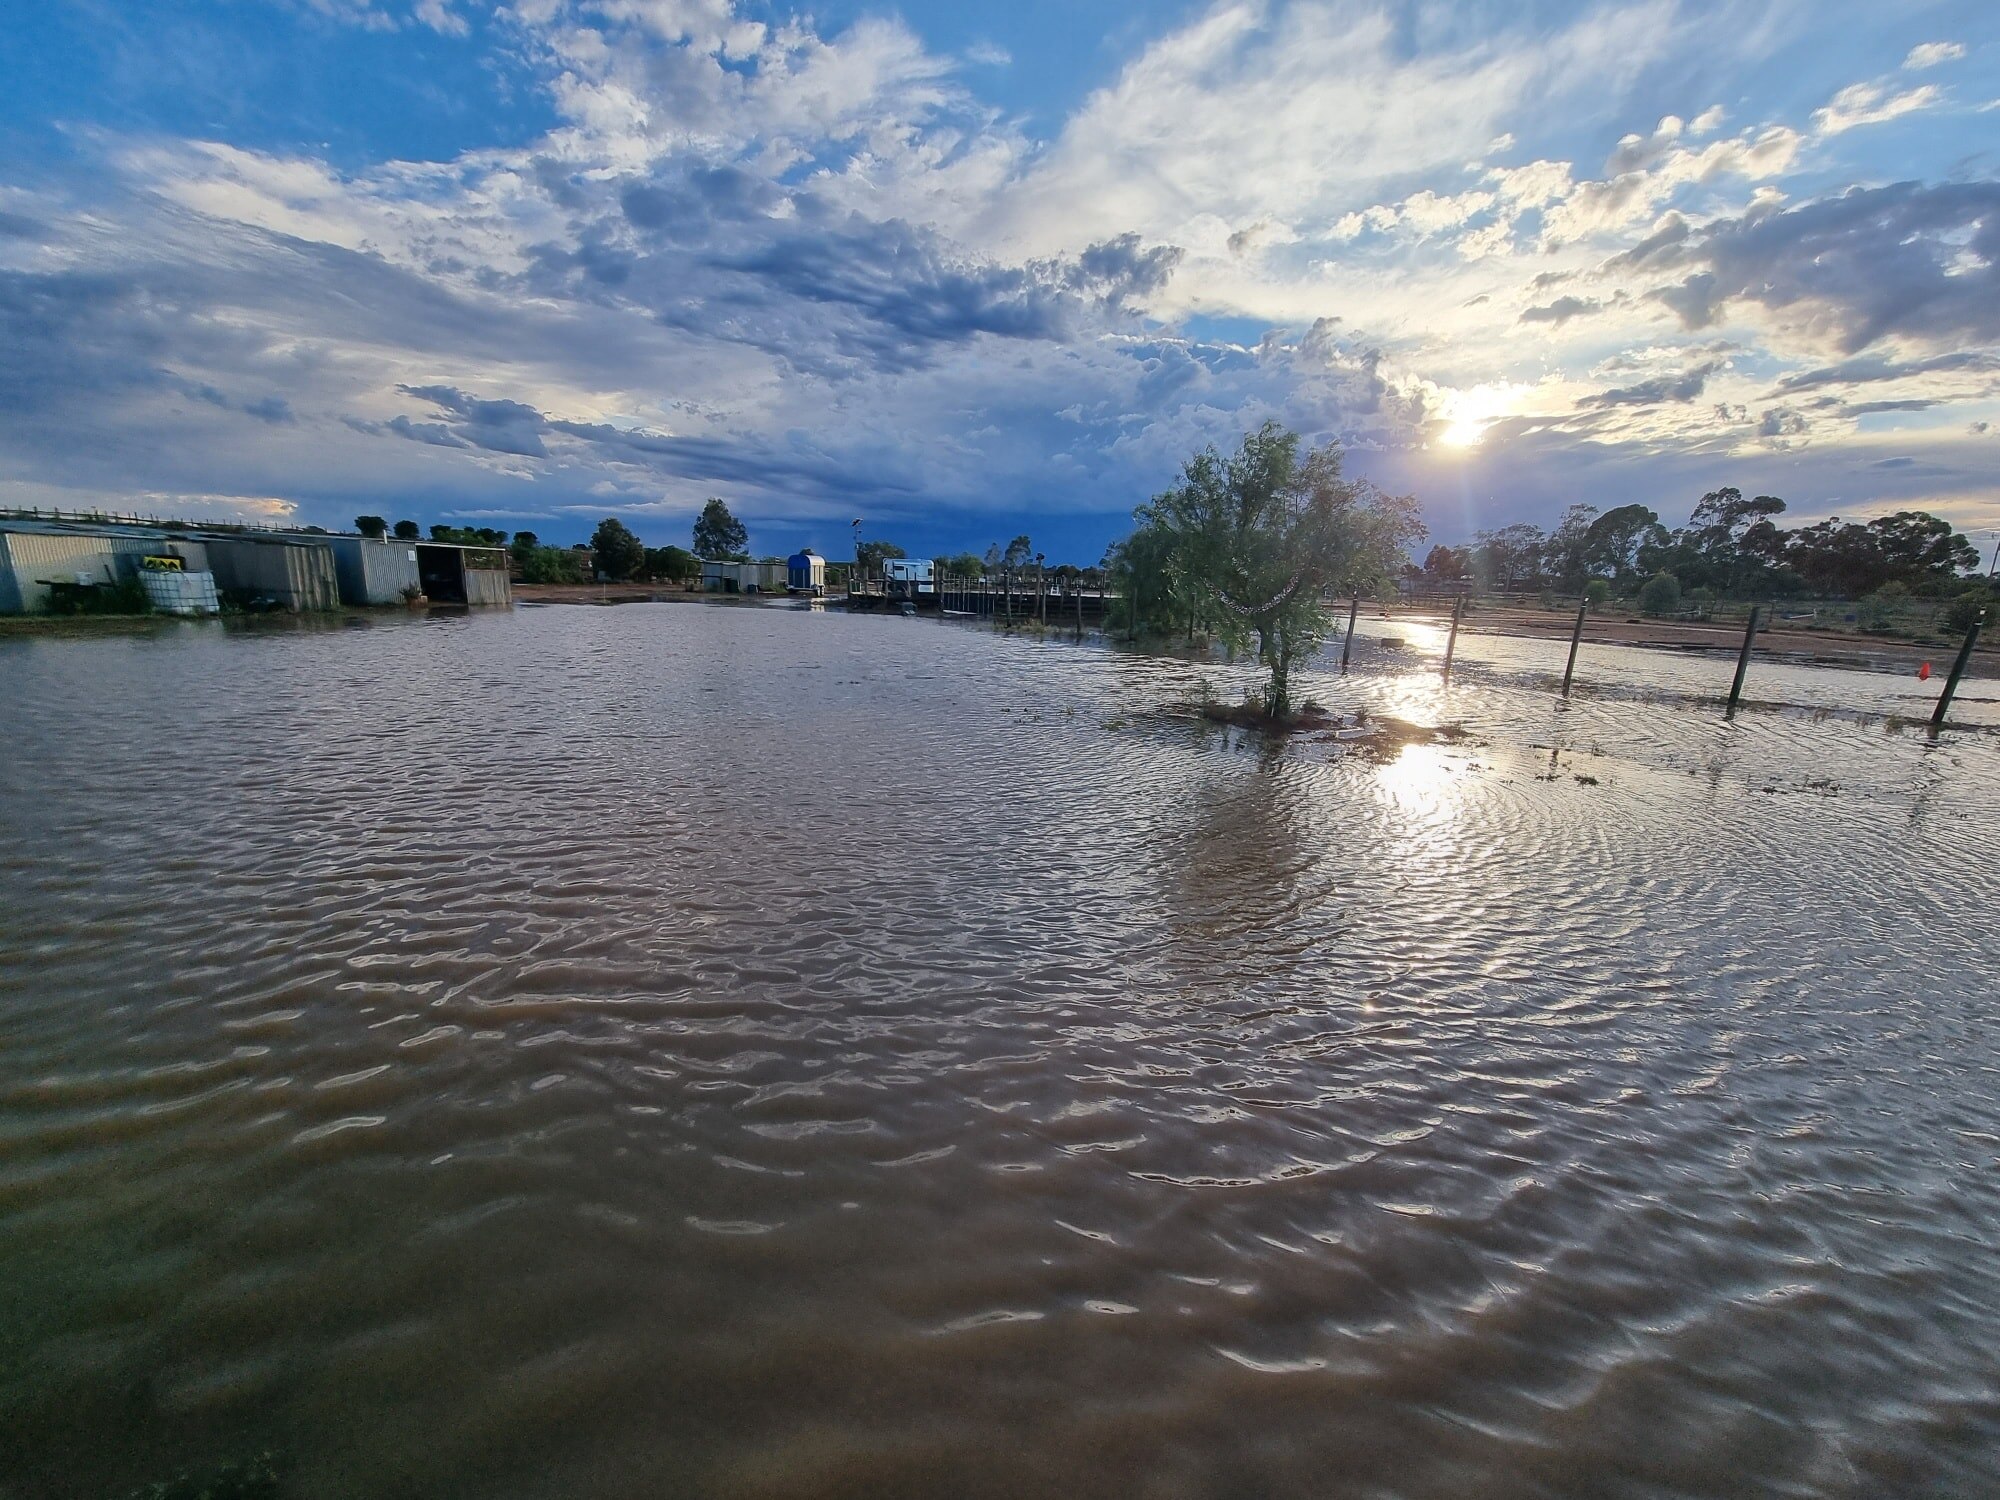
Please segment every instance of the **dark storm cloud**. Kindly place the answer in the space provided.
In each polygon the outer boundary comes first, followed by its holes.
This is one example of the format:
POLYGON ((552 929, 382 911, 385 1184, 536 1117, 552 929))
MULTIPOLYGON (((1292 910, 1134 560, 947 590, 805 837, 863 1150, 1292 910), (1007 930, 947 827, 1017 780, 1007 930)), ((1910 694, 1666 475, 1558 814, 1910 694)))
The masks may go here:
POLYGON ((1627 387, 1617 388, 1579 399, 1578 408, 1605 408, 1655 405, 1670 402, 1690 402, 1701 395, 1709 378, 1721 365, 1711 360, 1676 376, 1662 376, 1627 387))
POLYGON ((825 200, 808 188, 786 189, 739 167, 682 165, 607 186, 565 182, 566 193, 598 195, 572 217, 570 237, 532 247, 522 286, 542 296, 646 313, 655 323, 693 336, 747 345, 802 371, 834 380, 926 369, 951 349, 984 338, 1069 343, 1096 320, 1117 318, 1167 284, 1184 253, 1173 245, 1146 246, 1136 233, 1091 245, 1074 258, 1007 264, 964 252, 928 228, 897 219, 872 220, 825 200))
POLYGON ((851 344, 871 350, 879 367, 900 367, 919 359, 922 345, 962 342, 980 333, 1019 339, 1066 340, 1075 328, 1076 301, 1027 269, 950 258, 933 236, 898 221, 871 223, 856 218, 835 232, 786 234, 753 251, 718 262, 756 280, 778 295, 852 310, 866 326, 851 330, 851 344))
POLYGON ((1651 262, 1686 268, 1690 275, 1650 293, 1691 329, 1710 326, 1731 300, 1743 299, 1775 311, 1797 311, 1845 353, 1857 353, 1887 336, 1962 345, 2000 339, 2000 181, 1924 184, 1909 182, 1847 193, 1793 208, 1716 221, 1694 236, 1658 248, 1651 262))
POLYGON ((415 422, 406 415, 400 415, 385 422, 371 422, 348 418, 347 425, 359 432, 376 435, 386 432, 433 446, 464 449, 472 446, 458 438, 442 423, 415 422))
POLYGON ((1068 342, 1076 337, 1093 312, 1114 312, 1162 287, 1183 257, 1177 246, 1142 247, 1136 234, 1090 246, 1075 260, 1011 266, 954 254, 936 234, 895 220, 874 223, 854 216, 839 224, 777 236, 747 253, 716 258, 715 264, 750 278, 769 295, 830 307, 855 316, 833 332, 843 353, 862 354, 877 369, 917 369, 928 359, 928 346, 961 344, 983 334, 1006 339, 1068 342))
POLYGON ((754 485, 817 498, 911 496, 921 493, 921 483, 886 453, 858 461, 856 454, 829 452, 798 439, 772 441, 739 437, 695 437, 631 431, 606 425, 549 420, 548 429, 596 446, 605 457, 638 463, 691 480, 754 485))
POLYGON ((470 446, 497 453, 540 458, 548 456, 541 435, 547 419, 535 408, 513 400, 473 398, 451 386, 437 385, 417 387, 405 385, 398 389, 427 401, 459 419, 446 425, 451 436, 470 446))
POLYGON ((896 454, 881 452, 832 452, 797 434, 770 439, 733 435, 714 437, 667 434, 556 418, 517 400, 480 398, 449 385, 400 386, 405 393, 429 403, 446 415, 444 421, 424 422, 402 414, 383 423, 349 422, 350 426, 367 433, 388 433, 433 446, 479 450, 548 459, 550 438, 566 445, 560 457, 619 464, 691 481, 752 486, 815 499, 916 496, 923 484, 896 454))
POLYGON ((1668 212, 1653 231, 1626 251, 1606 262, 1605 270, 1630 270, 1654 261, 1671 260, 1675 249, 1685 243, 1690 234, 1690 224, 1680 213, 1668 212))
POLYGON ((1065 278, 1069 284, 1100 297, 1108 307, 1118 307, 1132 299, 1147 296, 1164 288, 1186 255, 1181 247, 1166 244, 1144 249, 1139 234, 1128 233, 1110 241, 1091 244, 1078 256, 1074 273, 1065 278))
POLYGON ((120 389, 163 384, 166 360, 183 345, 179 300, 159 277, 150 285, 135 274, 0 271, 0 365, 0 411, 24 414, 59 408, 71 400, 101 397, 120 389))
POLYGON ((670 176, 625 184, 619 196, 624 217, 636 228, 669 239, 707 240, 716 220, 741 220, 772 215, 786 200, 786 193, 767 179, 731 166, 696 166, 670 176))
POLYGON ((1923 359, 1899 361, 1874 357, 1855 359, 1786 376, 1777 383, 1779 391, 1794 392, 1836 385, 1876 383, 1941 372, 2000 372, 2000 355, 1976 351, 1962 351, 1923 359))

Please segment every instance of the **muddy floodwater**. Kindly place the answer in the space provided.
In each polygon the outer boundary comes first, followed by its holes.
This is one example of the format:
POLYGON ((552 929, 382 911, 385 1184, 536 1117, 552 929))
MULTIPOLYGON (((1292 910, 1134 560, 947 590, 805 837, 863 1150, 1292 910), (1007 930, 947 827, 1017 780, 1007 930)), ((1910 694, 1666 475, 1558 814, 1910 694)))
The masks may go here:
POLYGON ((1374 755, 1321 739, 1281 752, 1173 706, 1248 683, 1238 668, 938 623, 778 607, 626 605, 267 630, 189 624, 135 637, 0 643, 0 1497, 121 1497, 144 1484, 269 1453, 294 1497, 1970 1496, 2000 1489, 2000 691, 1975 677, 1942 737, 1918 729, 1939 683, 1756 662, 1738 721, 1720 719, 1733 660, 1587 647, 1573 704, 1554 702, 1565 643, 1465 637, 1447 690, 1427 633, 1364 620, 1355 674, 1306 673, 1313 697, 1469 733, 1374 755))

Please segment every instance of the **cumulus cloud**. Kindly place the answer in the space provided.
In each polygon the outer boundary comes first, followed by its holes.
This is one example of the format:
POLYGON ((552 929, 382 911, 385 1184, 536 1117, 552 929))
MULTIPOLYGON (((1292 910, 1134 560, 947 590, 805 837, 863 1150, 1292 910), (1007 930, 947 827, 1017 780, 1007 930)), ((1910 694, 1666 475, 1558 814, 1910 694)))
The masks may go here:
POLYGON ((1733 301, 1759 306, 1797 343, 1854 354, 1887 337, 1922 343, 1982 343, 2000 339, 2000 182, 1910 183, 1864 189, 1770 213, 1717 220, 1656 263, 1702 268, 1652 293, 1691 330, 1714 325, 1733 301))
POLYGON ((1511 33, 1408 53, 1392 16, 1372 6, 1340 0, 1330 4, 1221 4, 1147 48, 1077 111, 1050 149, 1005 196, 992 232, 1027 249, 1046 251, 1129 229, 1186 244, 1191 219, 1206 212, 1240 224, 1271 214, 1294 224, 1340 218, 1339 199, 1396 177, 1482 156, 1510 112, 1532 97, 1544 106, 1581 86, 1616 87, 1668 43, 1674 13, 1663 3, 1628 4, 1591 12, 1552 34, 1511 33))
POLYGON ((557 122, 534 140, 437 161, 349 163, 229 143, 103 137, 101 169, 62 187, 0 186, 0 491, 156 489, 253 501, 284 491, 326 520, 412 494, 452 513, 675 516, 720 491, 749 516, 921 518, 992 505, 1122 513, 1192 449, 1275 416, 1315 440, 1338 437, 1384 483, 1467 490, 1437 432, 1472 406, 1490 405, 1479 492, 1531 507, 1622 455, 1647 484, 1714 488, 1700 455, 1716 447, 1818 464, 1855 430, 1941 406, 1983 419, 1997 399, 1994 184, 1977 177, 1826 194, 1841 133, 1916 91, 1840 92, 1816 137, 1744 104, 1730 134, 1719 106, 1633 118, 1624 85, 1686 41, 1665 1, 1604 7, 1547 31, 1503 20, 1395 19, 1363 4, 1220 0, 1142 44, 1046 141, 972 93, 993 53, 934 54, 904 22, 877 17, 835 30, 714 0, 531 0, 495 17, 451 0, 323 1, 354 24, 440 30, 475 46, 503 34, 557 122), (1519 375, 1525 326, 1540 373, 1519 375))

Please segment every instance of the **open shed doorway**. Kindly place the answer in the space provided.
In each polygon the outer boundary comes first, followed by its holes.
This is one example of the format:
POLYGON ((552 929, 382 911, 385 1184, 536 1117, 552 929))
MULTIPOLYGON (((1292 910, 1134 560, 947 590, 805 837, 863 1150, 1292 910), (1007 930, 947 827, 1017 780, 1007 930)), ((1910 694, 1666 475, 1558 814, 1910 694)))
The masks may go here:
POLYGON ((420 545, 416 548, 421 586, 426 597, 433 603, 466 604, 468 599, 465 580, 463 551, 455 546, 420 545))

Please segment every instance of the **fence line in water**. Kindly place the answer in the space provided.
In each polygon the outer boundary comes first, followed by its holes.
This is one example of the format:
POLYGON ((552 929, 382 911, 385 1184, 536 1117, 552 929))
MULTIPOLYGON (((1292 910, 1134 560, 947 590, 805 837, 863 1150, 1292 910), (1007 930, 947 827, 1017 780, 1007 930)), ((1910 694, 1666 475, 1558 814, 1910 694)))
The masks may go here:
MULTIPOLYGON (((932 597, 940 615, 953 614, 1006 621, 1032 620, 1047 629, 1050 600, 1073 605, 1075 639, 1083 639, 1087 599, 1092 602, 1101 626, 1109 624, 1112 604, 1119 597, 1105 587, 1087 588, 1078 582, 1037 578, 1032 593, 1024 582, 1018 590, 1010 569, 996 583, 991 577, 971 578, 942 573, 932 580, 932 597), (1023 609, 1015 609, 1017 592, 1023 609)), ((1741 703, 1767 606, 1750 603, 1732 680, 1724 701, 1724 721, 1733 720, 1741 703)), ((1989 611, 1981 615, 1964 634, 1952 668, 1929 718, 1933 732, 1945 726, 1949 709, 1968 667, 1989 611)), ((1590 608, 1589 599, 1579 599, 1558 697, 1570 699, 1590 608)), ((1454 664, 1457 639, 1468 599, 1455 591, 1439 677, 1449 685, 1454 664)), ((1363 598, 1351 595, 1342 641, 1340 672, 1349 673, 1363 598)), ((863 579, 862 592, 887 595, 888 580, 863 579)), ((1137 640, 1137 620, 1128 618, 1126 640, 1137 640)), ((1408 604, 1410 600, 1367 600, 1371 604, 1408 604)), ((1645 649, 1646 643, 1632 642, 1636 648, 1645 649)))

